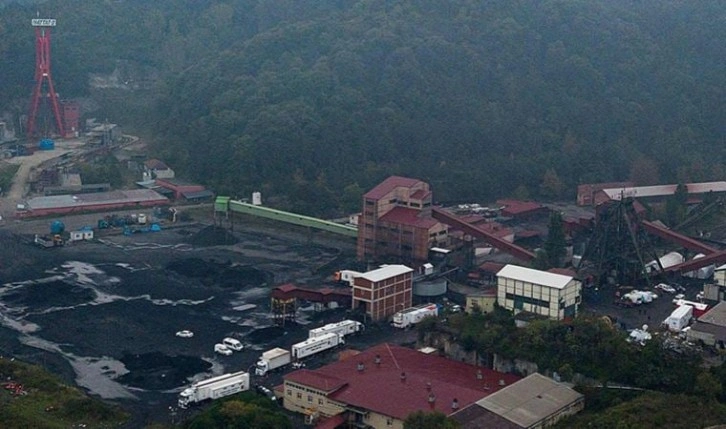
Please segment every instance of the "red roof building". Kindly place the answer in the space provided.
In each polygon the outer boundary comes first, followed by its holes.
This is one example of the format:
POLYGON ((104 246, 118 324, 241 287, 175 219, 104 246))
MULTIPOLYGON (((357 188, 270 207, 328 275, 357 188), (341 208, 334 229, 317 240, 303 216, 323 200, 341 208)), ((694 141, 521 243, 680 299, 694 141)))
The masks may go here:
POLYGON ((432 193, 428 184, 420 180, 396 176, 391 176, 372 189, 363 196, 363 209, 358 221, 358 236, 357 251, 358 259, 369 262, 392 263, 402 263, 415 267, 427 262, 429 248, 445 244, 447 237, 447 227, 431 217, 432 193))
POLYGON ((577 190, 577 206, 595 206, 595 194, 599 191, 604 189, 615 188, 630 187, 634 186, 634 182, 611 182, 607 183, 585 184, 578 185, 577 190))
POLYGON ((501 211, 502 216, 520 219, 528 219, 545 216, 549 213, 549 209, 546 207, 536 202, 510 199, 503 199, 496 202, 498 205, 503 207, 501 211))
POLYGON ((350 423, 366 425, 376 428, 402 427, 403 421, 411 413, 417 411, 437 411, 450 415, 517 381, 521 378, 512 374, 506 374, 395 345, 385 343, 373 347, 352 358, 330 364, 315 370, 299 370, 284 376, 284 405, 287 410, 323 417, 345 415, 350 423))

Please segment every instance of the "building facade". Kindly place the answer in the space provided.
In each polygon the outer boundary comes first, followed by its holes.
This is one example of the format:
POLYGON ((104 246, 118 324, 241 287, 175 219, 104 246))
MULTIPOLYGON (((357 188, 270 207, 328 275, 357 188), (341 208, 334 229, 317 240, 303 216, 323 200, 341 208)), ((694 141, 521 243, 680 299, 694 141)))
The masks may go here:
POLYGON ((499 305, 516 314, 525 311, 557 320, 575 317, 578 311, 581 300, 582 285, 580 281, 570 276, 542 271, 509 264, 497 273, 497 301, 499 305))
POLYGON ((327 418, 340 425, 348 423, 346 427, 385 429, 403 429, 403 422, 410 413, 417 411, 436 411, 450 415, 501 389, 518 381, 521 377, 511 374, 506 374, 392 344, 383 343, 370 348, 354 356, 324 366, 314 370, 301 369, 285 375, 282 395, 284 407, 288 410, 304 414, 309 423, 324 422, 327 418))
POLYGON ((447 241, 448 227, 431 217, 432 193, 428 184, 420 180, 396 176, 392 176, 382 182, 363 196, 363 207, 358 222, 359 229, 357 247, 358 260, 372 262, 398 262, 408 264, 415 267, 427 261, 429 248, 434 247, 447 241))
POLYGON ((352 309, 360 309, 374 321, 386 320, 391 317, 397 312, 412 306, 413 292, 413 269, 403 265, 387 265, 372 271, 367 272, 353 278, 352 291, 352 309))

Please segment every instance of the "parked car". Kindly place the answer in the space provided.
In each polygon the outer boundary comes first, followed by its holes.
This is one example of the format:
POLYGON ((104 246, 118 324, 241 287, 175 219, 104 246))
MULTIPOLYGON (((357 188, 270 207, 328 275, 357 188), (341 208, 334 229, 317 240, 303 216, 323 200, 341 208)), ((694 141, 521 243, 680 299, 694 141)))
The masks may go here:
POLYGON ((183 330, 176 332, 176 334, 177 337, 186 338, 190 338, 194 336, 194 334, 192 331, 188 330, 183 330))
POLYGON ((227 337, 223 339, 222 344, 226 346, 228 348, 234 351, 242 351, 244 347, 241 342, 233 338, 227 337))
POLYGON ((675 295, 675 297, 674 297, 676 300, 685 299, 685 295, 682 293, 678 293, 680 294, 675 295))
POLYGON ((230 349, 226 346, 223 344, 219 343, 214 345, 214 352, 225 356, 228 356, 233 354, 232 350, 230 349))
POLYGON ((276 401, 276 398, 273 392, 268 388, 262 385, 257 384, 255 388, 258 393, 262 395, 266 396, 272 400, 272 401, 276 401))
POLYGON ((665 283, 661 283, 655 286, 656 289, 659 289, 667 293, 676 293, 676 289, 673 287, 665 283))

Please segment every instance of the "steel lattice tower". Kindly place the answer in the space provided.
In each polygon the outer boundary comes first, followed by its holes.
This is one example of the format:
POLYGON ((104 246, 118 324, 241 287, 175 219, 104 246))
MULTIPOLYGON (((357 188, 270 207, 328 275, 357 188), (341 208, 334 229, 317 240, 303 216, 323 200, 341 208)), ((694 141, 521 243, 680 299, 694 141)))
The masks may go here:
POLYGON ((41 98, 45 98, 44 86, 47 87, 47 96, 54 115, 57 131, 61 137, 65 136, 64 128, 59 106, 58 96, 54 88, 51 73, 51 65, 50 42, 51 28, 56 26, 56 19, 32 19, 31 24, 35 29, 36 38, 35 41, 36 55, 35 78, 35 86, 33 90, 30 109, 27 126, 27 133, 29 140, 35 136, 36 119, 41 100, 41 98))

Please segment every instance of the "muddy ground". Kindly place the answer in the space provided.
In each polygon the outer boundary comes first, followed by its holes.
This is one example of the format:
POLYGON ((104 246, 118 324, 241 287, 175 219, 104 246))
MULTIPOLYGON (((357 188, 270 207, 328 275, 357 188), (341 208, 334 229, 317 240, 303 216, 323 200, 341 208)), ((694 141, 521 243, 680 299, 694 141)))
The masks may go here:
MULTIPOLYGON (((234 233, 206 224, 197 223, 146 234, 106 235, 99 240, 45 250, 31 246, 17 223, 12 230, 0 229, 0 280, 0 354, 13 356, 42 365, 99 397, 121 404, 132 412, 134 417, 129 427, 139 427, 154 421, 179 421, 187 415, 173 409, 178 392, 194 380, 222 373, 249 369, 264 349, 289 346, 307 337, 307 329, 348 317, 346 308, 316 313, 309 304, 299 311, 297 323, 289 323, 284 328, 272 326, 269 311, 269 292, 272 287, 287 282, 313 287, 330 286, 330 270, 346 268, 354 259, 352 240, 332 237, 317 240, 308 233, 286 230, 279 235, 271 231, 237 227, 234 233), (228 335, 245 343, 245 349, 230 356, 214 355, 213 346, 228 335), (194 332, 193 338, 180 338, 174 334, 183 328, 194 332)), ((382 341, 411 342, 411 334, 401 336, 386 326, 374 327, 349 342, 350 347, 363 348, 382 341)), ((335 357, 334 353, 312 359, 308 366, 320 365, 335 357)), ((281 381, 280 375, 258 381, 271 387, 281 381)))

